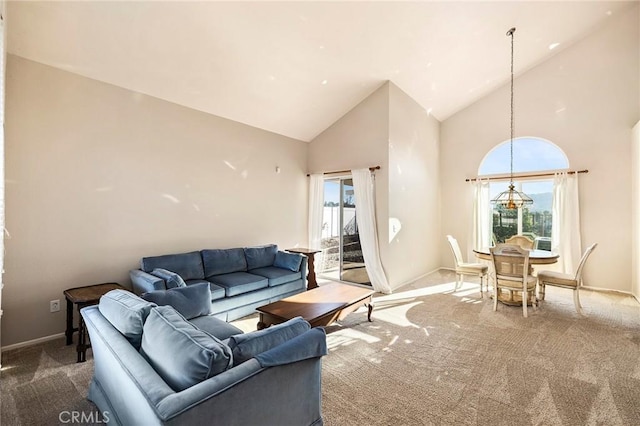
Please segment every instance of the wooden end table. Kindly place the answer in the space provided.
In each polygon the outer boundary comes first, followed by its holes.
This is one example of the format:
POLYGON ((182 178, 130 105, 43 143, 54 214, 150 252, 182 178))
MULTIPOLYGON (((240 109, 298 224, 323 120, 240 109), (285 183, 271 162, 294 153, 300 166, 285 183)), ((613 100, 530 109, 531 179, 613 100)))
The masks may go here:
POLYGON ((63 292, 65 296, 67 305, 66 314, 66 329, 65 333, 66 339, 66 345, 72 344, 73 333, 78 330, 77 358, 77 362, 86 362, 86 350, 90 347, 90 343, 87 343, 87 337, 84 322, 80 310, 85 307, 97 304, 101 296, 114 289, 125 289, 119 283, 104 283, 99 284, 68 289, 63 292), (78 328, 73 327, 73 307, 74 303, 77 307, 78 315, 78 328))
POLYGON ((367 318, 371 323, 371 314, 373 309, 372 296, 375 292, 374 290, 341 283, 330 283, 257 308, 260 318, 256 328, 262 329, 275 324, 279 324, 296 317, 300 316, 310 323, 312 327, 328 325, 335 321, 339 321, 364 304, 369 308, 367 318))
POLYGON ((314 264, 314 255, 322 250, 317 250, 306 248, 292 248, 285 250, 292 253, 298 253, 303 255, 308 258, 308 269, 307 282, 308 280, 307 291, 318 287, 316 279, 315 269, 314 264))

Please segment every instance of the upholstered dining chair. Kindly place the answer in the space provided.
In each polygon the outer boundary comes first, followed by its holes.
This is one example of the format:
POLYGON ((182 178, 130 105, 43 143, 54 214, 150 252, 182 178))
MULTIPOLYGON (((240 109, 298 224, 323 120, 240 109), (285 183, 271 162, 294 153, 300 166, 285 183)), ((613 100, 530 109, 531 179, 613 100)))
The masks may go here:
POLYGON ((553 271, 541 271, 537 273, 540 299, 544 301, 545 295, 545 286, 548 285, 572 289, 573 291, 574 304, 578 314, 582 315, 582 307, 579 298, 579 289, 582 285, 582 273, 587 260, 598 244, 594 243, 585 250, 579 264, 575 274, 571 275, 553 271))
POLYGON ((454 258, 455 263, 456 283, 454 291, 458 290, 461 286, 464 279, 464 275, 474 275, 480 277, 480 292, 482 298, 483 296, 483 279, 486 280, 486 288, 488 293, 488 265, 481 263, 475 263, 465 262, 456 239, 450 235, 447 235, 447 239, 450 245, 454 258))
POLYGON ((534 241, 525 236, 521 235, 515 235, 505 240, 505 244, 508 244, 517 245, 524 249, 533 249, 534 245, 534 241))
POLYGON ((533 306, 537 308, 537 300, 535 295, 536 283, 536 278, 529 273, 529 250, 524 249, 516 245, 504 244, 499 244, 490 249, 492 262, 495 270, 494 295, 494 306, 493 311, 497 310, 498 299, 502 289, 508 289, 511 297, 515 291, 520 291, 522 295, 523 316, 528 317, 527 308, 529 297, 533 306))

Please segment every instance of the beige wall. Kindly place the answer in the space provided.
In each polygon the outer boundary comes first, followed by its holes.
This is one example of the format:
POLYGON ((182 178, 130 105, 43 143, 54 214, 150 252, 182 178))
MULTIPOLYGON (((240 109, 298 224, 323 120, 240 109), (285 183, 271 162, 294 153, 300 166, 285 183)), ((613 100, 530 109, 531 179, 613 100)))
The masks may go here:
MULTIPOLYGON (((389 121, 388 117, 389 99, 388 83, 385 83, 346 114, 310 142, 308 164, 310 173, 339 170, 348 170, 386 164, 388 160, 387 144, 389 131, 389 121)), ((376 181, 382 175, 387 176, 387 172, 384 168, 376 173, 376 181)))
MULTIPOLYGON (((590 169, 588 174, 580 176, 582 247, 594 242, 600 243, 585 270, 585 284, 594 287, 631 291, 631 202, 631 129, 640 117, 639 92, 639 34, 638 5, 629 11, 547 61, 517 77, 515 81, 515 136, 538 136, 556 143, 567 155, 572 169, 590 169)), ((446 248, 445 235, 450 233, 458 238, 464 250, 470 242, 469 226, 471 219, 472 202, 465 178, 476 176, 481 161, 489 150, 509 137, 509 93, 506 85, 498 90, 443 122, 441 128, 441 158, 442 222, 441 247, 442 265, 452 266, 452 260, 446 248)))
POLYGON ((395 288, 440 267, 439 246, 433 243, 440 237, 439 162, 439 135, 440 123, 432 117, 416 102, 394 84, 390 82, 389 123, 389 207, 388 226, 386 234, 380 238, 382 254, 389 266, 388 278, 395 288))
POLYGON ((307 144, 59 70, 9 55, 7 74, 6 157, 6 221, 10 237, 6 241, 6 269, 3 293, 2 346, 63 332, 65 323, 64 312, 49 313, 49 300, 60 299, 64 310, 63 289, 111 280, 128 284, 128 270, 136 267, 141 257, 207 248, 220 248, 276 242, 281 247, 306 244, 307 202, 307 144))
POLYGON ((631 234, 632 240, 632 254, 631 252, 632 264, 631 272, 632 278, 632 286, 631 293, 640 301, 640 262, 639 258, 640 254, 640 121, 633 127, 632 156, 631 154, 632 168, 632 177, 631 181, 632 191, 632 203, 631 214, 632 230, 631 234))
POLYGON ((438 247, 424 242, 437 237, 439 228, 438 187, 438 142, 439 123, 431 117, 414 101, 392 83, 386 83, 311 142, 309 150, 309 169, 314 172, 359 168, 380 165, 382 170, 376 171, 376 204, 381 260, 391 287, 395 288, 432 270, 439 266, 438 247))
MULTIPOLYGON (((346 114, 310 142, 308 154, 308 166, 311 173, 357 169, 375 166, 382 166, 375 174, 376 220, 377 220, 379 236, 383 235, 388 217, 388 148, 389 120, 388 116, 389 100, 388 83, 385 83, 346 114)), ((386 260, 381 256, 383 267, 387 271, 386 260)))

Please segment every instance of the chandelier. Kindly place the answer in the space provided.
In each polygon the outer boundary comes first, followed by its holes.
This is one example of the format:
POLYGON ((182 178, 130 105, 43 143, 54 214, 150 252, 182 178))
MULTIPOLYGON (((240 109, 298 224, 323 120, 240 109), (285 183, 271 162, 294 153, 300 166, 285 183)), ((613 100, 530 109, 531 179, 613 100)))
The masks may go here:
POLYGON ((510 184, 507 190, 502 192, 492 199, 490 203, 509 209, 517 209, 525 205, 533 204, 533 200, 525 194, 516 190, 513 183, 513 150, 514 128, 514 43, 514 33, 516 29, 515 27, 507 31, 506 35, 511 37, 511 63, 510 110, 510 184))

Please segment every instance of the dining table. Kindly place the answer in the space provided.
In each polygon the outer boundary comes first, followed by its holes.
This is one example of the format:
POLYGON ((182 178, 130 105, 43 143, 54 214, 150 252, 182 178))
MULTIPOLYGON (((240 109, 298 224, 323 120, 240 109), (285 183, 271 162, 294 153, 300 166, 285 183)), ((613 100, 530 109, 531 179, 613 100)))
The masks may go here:
MULTIPOLYGON (((560 254, 550 251, 535 249, 529 249, 529 257, 530 273, 534 274, 533 265, 545 265, 557 263, 560 254)), ((522 297, 521 292, 506 291, 500 293, 498 296, 498 300, 504 304, 512 306, 522 306, 522 297)), ((490 247, 484 247, 482 248, 473 250, 476 257, 483 260, 491 261, 490 247)), ((528 305, 531 304, 531 298, 529 297, 528 305)), ((491 270, 493 269, 493 265, 491 265, 491 270)), ((543 298, 541 294, 539 298, 543 298)), ((495 273, 491 272, 490 275, 495 273)))
MULTIPOLYGON (((559 255, 555 252, 537 249, 529 249, 529 261, 530 265, 548 264, 552 264, 558 262, 559 255)), ((473 251, 476 257, 480 259, 491 261, 490 247, 486 247, 479 249, 474 249, 473 251)))

